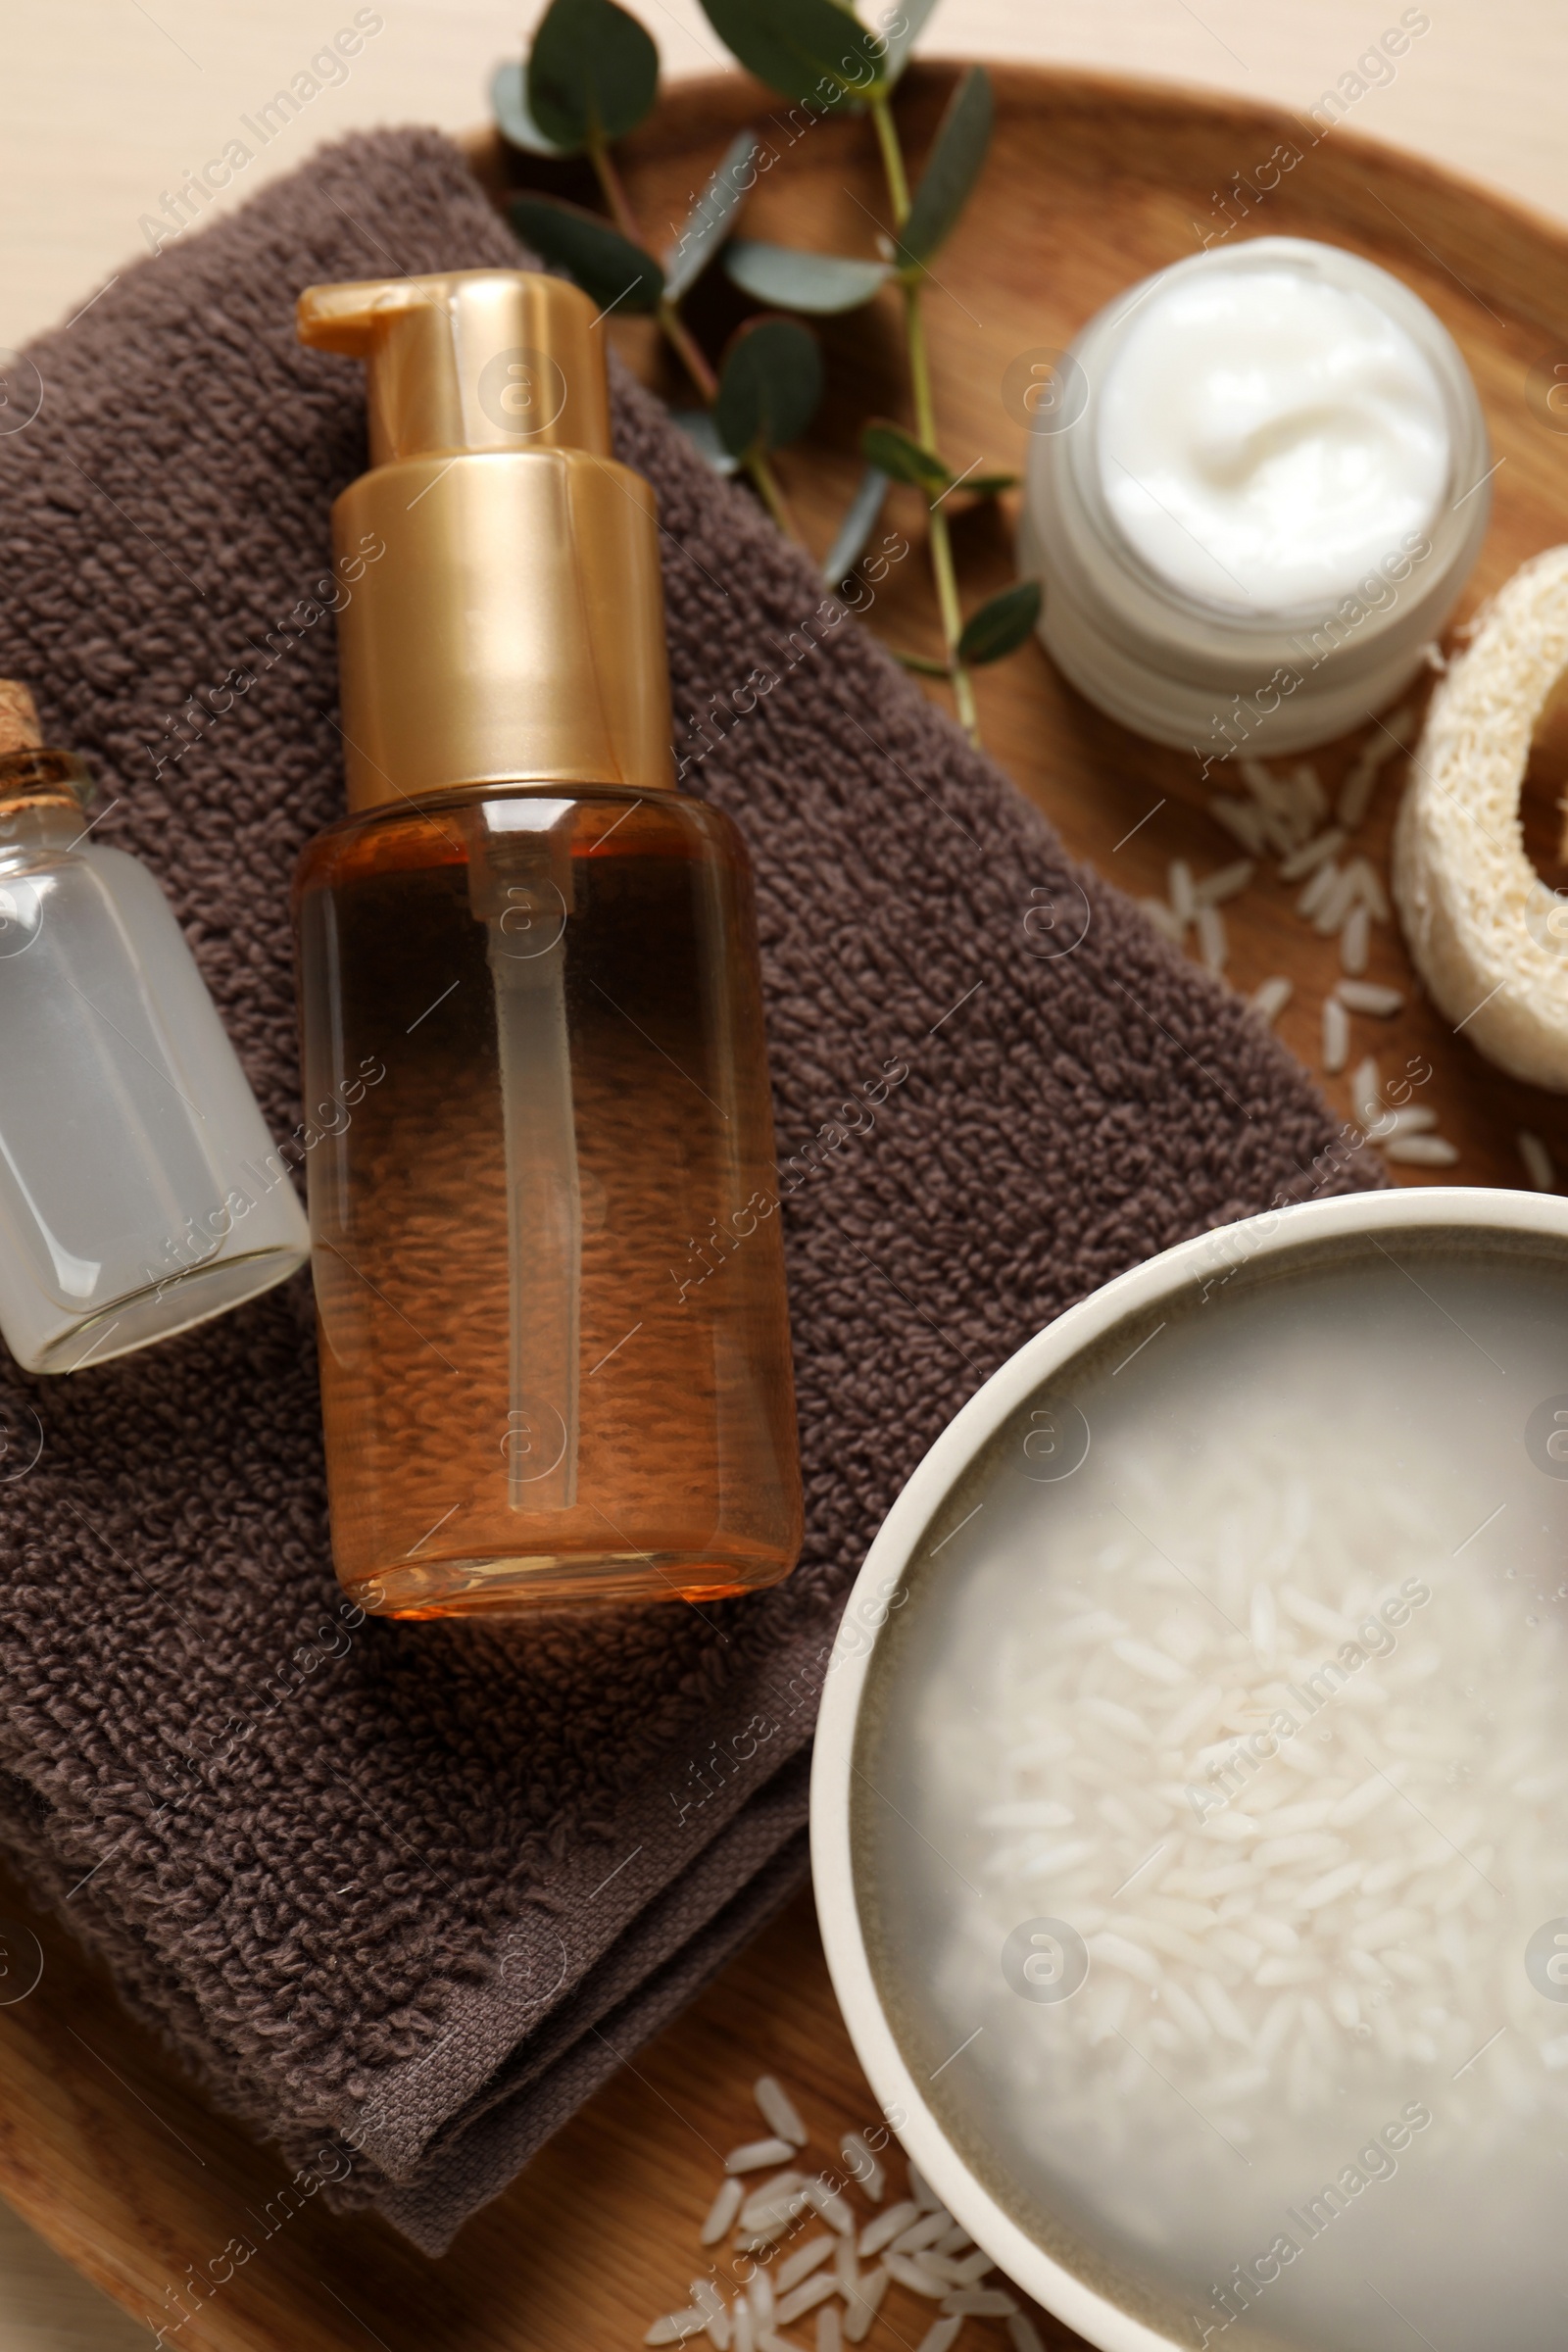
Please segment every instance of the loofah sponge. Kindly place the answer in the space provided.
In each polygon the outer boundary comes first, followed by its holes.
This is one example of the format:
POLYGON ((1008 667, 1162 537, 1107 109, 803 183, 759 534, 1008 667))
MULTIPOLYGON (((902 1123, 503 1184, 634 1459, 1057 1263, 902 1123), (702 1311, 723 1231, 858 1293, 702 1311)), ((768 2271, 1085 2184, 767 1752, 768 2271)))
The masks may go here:
POLYGON ((1393 885, 1410 954, 1435 1003, 1485 1056, 1519 1079, 1568 1093, 1568 900, 1549 891, 1526 857, 1518 809, 1535 728, 1568 663, 1568 546, 1534 558, 1503 587, 1482 615, 1471 643, 1435 693, 1394 839, 1393 885))

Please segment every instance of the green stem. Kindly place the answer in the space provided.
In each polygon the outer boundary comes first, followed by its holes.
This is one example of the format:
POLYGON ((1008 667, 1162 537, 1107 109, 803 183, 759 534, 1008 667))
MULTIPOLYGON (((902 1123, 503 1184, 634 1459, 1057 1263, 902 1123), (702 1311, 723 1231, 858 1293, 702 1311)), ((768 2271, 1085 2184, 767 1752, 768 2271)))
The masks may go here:
POLYGON ((907 181, 902 151, 890 104, 884 95, 870 99, 870 107, 877 134, 897 225, 902 227, 908 214, 910 203, 907 181))
POLYGON ((946 680, 951 679, 951 671, 948 665, 893 647, 894 657, 902 666, 918 674, 946 680))
MULTIPOLYGON (((656 315, 660 328, 680 361, 706 407, 711 409, 718 394, 718 378, 668 296, 661 296, 656 315)), ((586 147, 609 209, 619 232, 646 253, 649 249, 604 138, 596 131, 591 133, 586 147)), ((745 460, 745 467, 780 531, 801 544, 805 543, 765 453, 758 450, 745 460)))
MULTIPOLYGON (((929 552, 956 714, 971 742, 980 745, 978 718, 972 680, 958 651, 963 621, 947 514, 934 505, 929 512, 929 552)), ((932 457, 939 459, 934 402, 921 304, 922 278, 918 275, 903 279, 907 353, 918 442, 932 457)), ((884 96, 870 100, 897 227, 902 228, 908 215, 910 199, 900 142, 891 108, 884 96)))
MULTIPOLYGON (((605 140, 597 131, 590 134, 587 150, 610 212, 619 232, 643 252, 650 251, 605 140)), ((658 322, 706 405, 711 406, 717 391, 717 378, 667 296, 661 296, 657 311, 658 322)))
POLYGON ((596 129, 589 131, 587 151, 613 220, 622 235, 644 250, 648 250, 625 191, 602 134, 596 129))
POLYGON ((661 297, 657 315, 661 328, 681 361, 705 404, 710 408, 717 397, 718 383, 716 375, 667 297, 661 297))
POLYGON ((765 452, 758 449, 745 460, 745 467, 759 491, 776 525, 785 536, 804 544, 790 509, 765 452))

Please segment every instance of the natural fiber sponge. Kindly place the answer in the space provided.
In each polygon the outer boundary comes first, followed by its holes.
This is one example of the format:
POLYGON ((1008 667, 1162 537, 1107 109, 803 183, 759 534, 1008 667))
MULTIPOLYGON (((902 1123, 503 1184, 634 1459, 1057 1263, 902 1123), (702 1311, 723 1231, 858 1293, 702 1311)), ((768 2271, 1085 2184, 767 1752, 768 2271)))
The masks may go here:
POLYGON ((1394 838, 1393 886, 1410 954, 1434 1001, 1484 1055, 1514 1076, 1556 1092, 1568 1092, 1568 900, 1549 891, 1526 857, 1518 808, 1536 724, 1568 665, 1568 546, 1533 558, 1485 609, 1471 642, 1435 693, 1394 838))

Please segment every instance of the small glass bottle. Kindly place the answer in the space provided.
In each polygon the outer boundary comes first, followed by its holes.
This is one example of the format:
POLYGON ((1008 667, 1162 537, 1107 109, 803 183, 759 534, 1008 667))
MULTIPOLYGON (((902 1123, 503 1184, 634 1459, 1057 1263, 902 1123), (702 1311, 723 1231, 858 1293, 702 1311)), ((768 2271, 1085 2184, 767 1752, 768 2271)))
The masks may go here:
POLYGON ((304 852, 295 888, 307 1098, 343 1070, 370 1072, 347 1124, 312 1153, 310 1195, 334 1554, 342 1584, 368 1611, 407 1617, 743 1592, 777 1581, 798 1557, 802 1505, 757 942, 747 854, 727 817, 675 792, 653 492, 611 457, 605 361, 590 303, 564 282, 514 271, 310 289, 300 302, 303 339, 368 361, 371 466, 334 507, 348 814, 304 852))
POLYGON ((308 1252, 308 1232, 296 1194, 177 923, 156 880, 136 858, 89 837, 90 775, 74 754, 43 748, 30 695, 14 681, 0 681, 0 1332, 16 1360, 32 1373, 75 1372, 175 1333, 254 1297, 294 1272, 308 1252))

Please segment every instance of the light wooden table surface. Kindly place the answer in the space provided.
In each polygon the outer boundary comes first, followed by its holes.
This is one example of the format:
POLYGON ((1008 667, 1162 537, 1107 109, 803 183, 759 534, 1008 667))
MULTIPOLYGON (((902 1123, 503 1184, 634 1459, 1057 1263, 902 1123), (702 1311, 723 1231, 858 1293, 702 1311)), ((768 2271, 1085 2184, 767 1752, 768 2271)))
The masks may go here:
MULTIPOLYGON (((239 120, 306 70, 359 0, 53 0, 10 11, 0 90, 0 346, 13 346, 71 312, 146 245, 138 220, 237 131, 239 120)), ((1384 28, 1401 21, 1400 0, 1113 0, 1072 7, 1049 0, 942 0, 920 45, 947 55, 1003 56, 1145 74, 1304 109, 1349 74, 1384 28)), ((1387 82, 1356 99, 1350 118, 1358 129, 1406 146, 1568 219, 1568 141, 1562 133, 1562 93, 1568 85, 1568 13, 1559 0, 1427 0, 1430 24, 1387 82)), ((327 139, 373 124, 419 121, 462 131, 483 119, 489 70, 519 49, 520 28, 541 14, 545 0, 378 0, 369 14, 383 21, 338 85, 325 87, 241 173, 222 202, 231 204, 327 139)), ((727 62, 696 0, 635 0, 673 75, 706 73, 727 62)), ((862 0, 862 14, 878 16, 884 0, 862 0)))
MULTIPOLYGON (((13 19, 0 99, 0 346, 13 345, 76 308, 142 248, 137 220, 190 168, 220 148, 238 121, 294 76, 355 10, 346 0, 51 0, 13 19)), ((1222 88, 1301 111, 1354 71, 1369 42, 1402 14, 1396 0, 1315 0, 1311 10, 1264 0, 1103 0, 1076 13, 1031 0, 947 0, 925 43, 945 51, 1100 65, 1222 88)), ((1544 0, 1432 0, 1431 23, 1389 82, 1354 100, 1355 128, 1425 153, 1568 220, 1568 147, 1559 122, 1568 53, 1568 12, 1544 0)), ((482 121, 489 67, 517 48, 519 25, 539 8, 501 0, 378 0, 382 23, 340 86, 327 88, 235 185, 236 200, 329 137, 376 123, 430 119, 458 131, 482 121)), ((149 2337, 51 2251, 0 2201, 0 2352, 118 2352, 149 2337)), ((672 74, 701 73, 721 60, 696 0, 647 0, 641 8, 672 74)), ((612 2103, 583 2138, 596 2157, 630 2124, 612 2103)), ((808 1924, 798 1914, 792 1927, 797 1970, 812 1966, 808 1924)), ((837 2027, 819 2007, 819 2034, 837 2027)))

